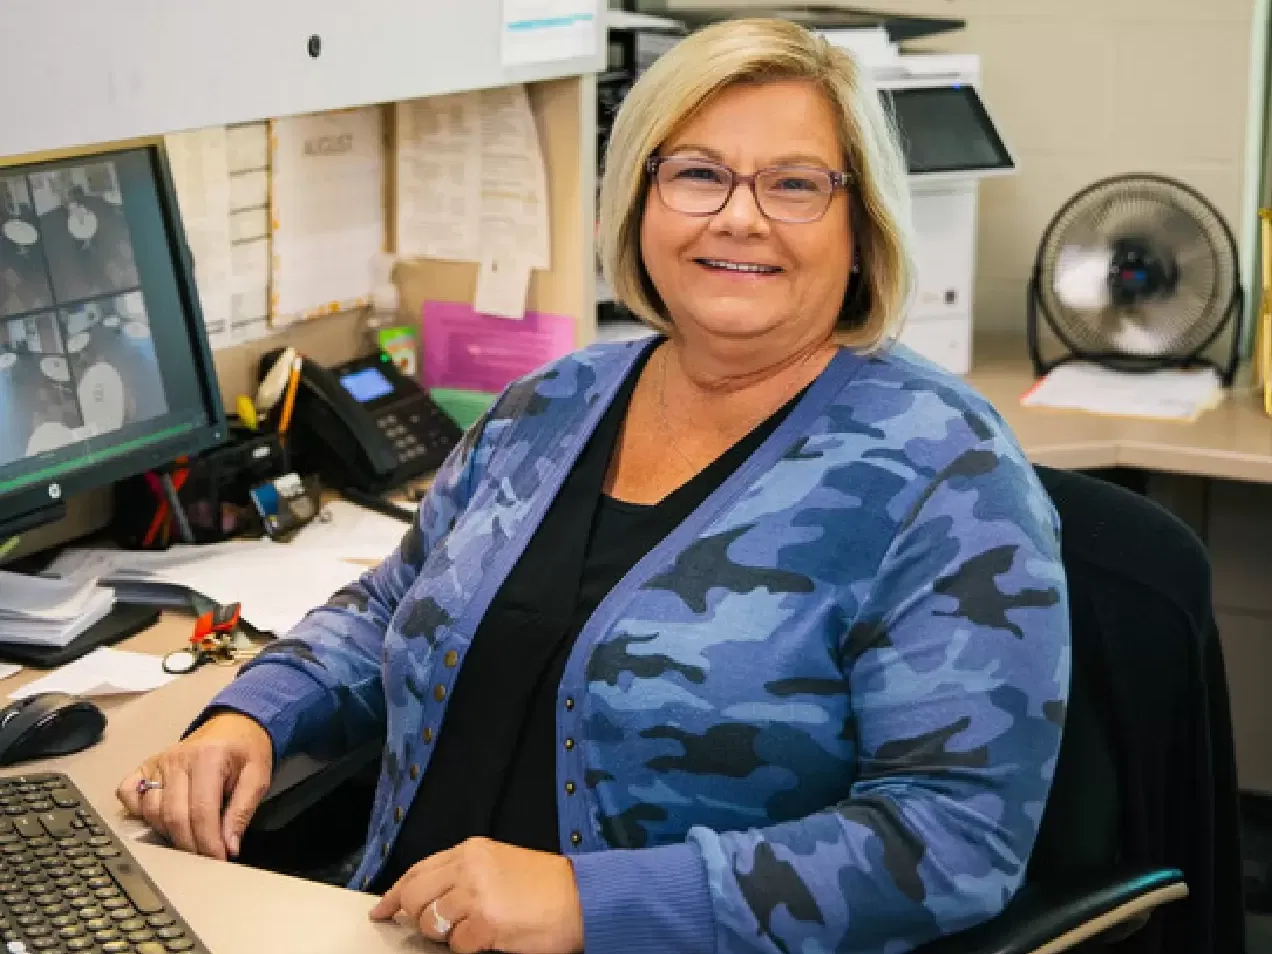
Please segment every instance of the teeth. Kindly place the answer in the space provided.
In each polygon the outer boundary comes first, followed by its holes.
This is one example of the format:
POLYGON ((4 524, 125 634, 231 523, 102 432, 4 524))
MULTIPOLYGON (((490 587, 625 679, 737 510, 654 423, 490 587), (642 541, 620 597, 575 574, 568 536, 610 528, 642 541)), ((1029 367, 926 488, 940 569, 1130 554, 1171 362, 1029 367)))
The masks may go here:
POLYGON ((768 265, 745 263, 738 263, 718 260, 702 259, 702 262, 710 267, 739 272, 764 273, 771 273, 779 271, 778 267, 768 265))

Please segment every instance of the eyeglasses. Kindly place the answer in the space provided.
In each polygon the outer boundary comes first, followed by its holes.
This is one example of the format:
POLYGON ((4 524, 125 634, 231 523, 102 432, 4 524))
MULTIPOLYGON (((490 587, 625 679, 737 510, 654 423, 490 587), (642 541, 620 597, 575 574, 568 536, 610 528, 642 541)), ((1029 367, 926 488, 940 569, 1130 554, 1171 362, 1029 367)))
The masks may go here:
POLYGON ((852 178, 846 173, 812 166, 786 165, 762 169, 744 177, 725 165, 699 158, 654 156, 647 160, 646 169, 653 179, 662 202, 674 211, 693 216, 710 216, 719 213, 729 202, 737 185, 744 184, 750 187, 760 212, 769 219, 785 223, 807 223, 819 220, 826 212, 836 191, 846 187, 852 178))

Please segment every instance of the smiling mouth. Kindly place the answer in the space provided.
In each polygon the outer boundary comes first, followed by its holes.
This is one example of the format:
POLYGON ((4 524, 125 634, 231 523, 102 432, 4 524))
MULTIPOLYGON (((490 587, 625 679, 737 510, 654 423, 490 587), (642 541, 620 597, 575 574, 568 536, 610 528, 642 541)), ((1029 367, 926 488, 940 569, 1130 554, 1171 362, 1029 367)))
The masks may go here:
POLYGON ((695 263, 714 270, 735 273, 761 275, 770 275, 777 274, 782 271, 781 267, 774 265, 707 258, 696 258, 695 263))

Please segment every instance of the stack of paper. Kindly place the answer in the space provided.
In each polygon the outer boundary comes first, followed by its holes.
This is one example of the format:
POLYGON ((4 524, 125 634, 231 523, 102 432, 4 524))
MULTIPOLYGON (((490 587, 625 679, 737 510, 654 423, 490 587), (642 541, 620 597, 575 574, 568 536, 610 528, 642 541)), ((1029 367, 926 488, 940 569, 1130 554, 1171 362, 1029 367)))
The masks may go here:
POLYGON ((1084 363, 1067 363, 1054 369, 1020 399, 1022 406, 1077 410, 1106 415, 1189 422, 1222 402, 1225 394, 1219 375, 1212 369, 1189 370, 1167 369, 1141 373, 1120 372, 1084 363))
POLYGON ((95 580, 59 580, 4 571, 0 571, 0 641, 62 647, 68 644, 110 613, 115 601, 114 591, 97 585, 95 580))

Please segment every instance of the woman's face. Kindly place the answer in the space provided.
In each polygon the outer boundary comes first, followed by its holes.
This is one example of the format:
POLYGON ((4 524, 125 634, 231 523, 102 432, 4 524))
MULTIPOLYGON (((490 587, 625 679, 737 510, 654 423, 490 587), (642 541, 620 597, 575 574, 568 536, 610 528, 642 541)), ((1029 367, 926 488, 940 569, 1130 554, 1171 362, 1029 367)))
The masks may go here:
MULTIPOLYGON (((713 215, 695 216, 669 208, 652 182, 646 197, 641 232, 643 262, 678 331, 685 336, 704 335, 735 339, 760 338, 803 343, 830 334, 839 315, 850 275, 853 246, 845 190, 837 188, 824 215, 812 222, 790 223, 772 220, 760 211, 751 188, 739 182, 725 207, 713 215)), ((721 91, 670 137, 659 151, 660 156, 705 159, 729 167, 736 175, 749 175, 767 167, 791 165, 844 171, 833 107, 816 87, 804 81, 775 81, 770 83, 738 85, 721 91)), ((701 170, 689 170, 691 184, 704 178, 701 170)), ((794 180, 788 188, 802 188, 803 182, 794 180)))

